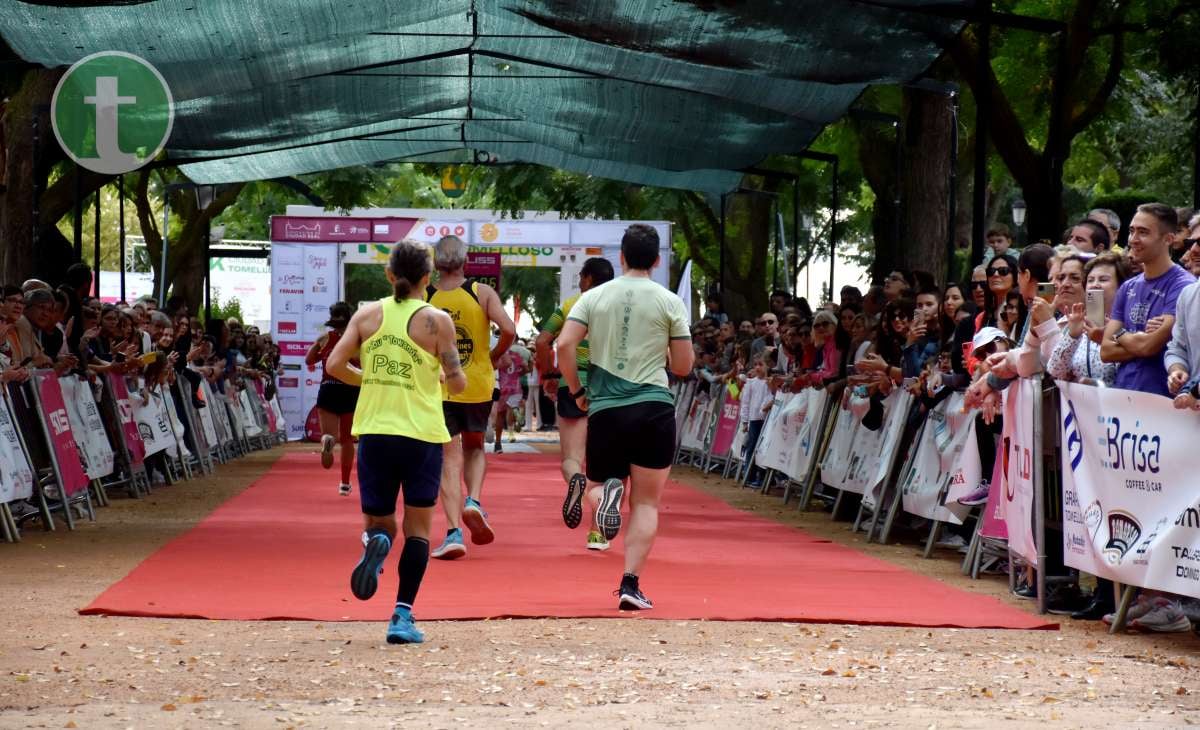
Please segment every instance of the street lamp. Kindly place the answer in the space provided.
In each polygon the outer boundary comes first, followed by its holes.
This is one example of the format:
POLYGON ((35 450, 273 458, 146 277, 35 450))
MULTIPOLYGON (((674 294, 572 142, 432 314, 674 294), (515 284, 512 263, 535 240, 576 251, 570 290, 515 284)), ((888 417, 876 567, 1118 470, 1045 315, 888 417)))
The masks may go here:
POLYGON ((1013 202, 1011 211, 1013 221, 1018 233, 1023 226, 1026 216, 1026 204, 1023 199, 1019 198, 1013 202))

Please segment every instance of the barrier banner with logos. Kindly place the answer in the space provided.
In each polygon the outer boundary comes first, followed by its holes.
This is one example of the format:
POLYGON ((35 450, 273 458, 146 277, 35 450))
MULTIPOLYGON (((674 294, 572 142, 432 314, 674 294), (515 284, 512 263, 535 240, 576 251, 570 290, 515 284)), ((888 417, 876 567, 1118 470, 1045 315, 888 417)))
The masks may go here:
POLYGON ((265 396, 265 388, 261 381, 254 379, 253 385, 259 404, 261 405, 265 415, 269 433, 276 433, 278 424, 277 424, 274 411, 268 405, 265 396))
POLYGON ((203 430, 205 439, 210 448, 219 445, 221 442, 212 413, 213 407, 210 396, 202 386, 198 391, 205 406, 196 410, 201 429, 203 430))
POLYGON ((983 509, 980 535, 984 538, 1007 541, 1008 536, 1004 513, 1005 492, 1003 470, 1003 459, 996 458, 987 501, 983 509))
POLYGON ((83 459, 71 430, 71 425, 58 377, 53 371, 39 371, 34 373, 33 380, 44 412, 43 416, 48 427, 50 446, 54 451, 59 468, 63 491, 66 497, 70 498, 87 489, 89 482, 85 469, 83 459))
POLYGON ((33 495, 33 473, 19 439, 15 420, 10 410, 7 398, 0 397, 0 503, 6 503, 14 500, 27 499, 33 495))
POLYGON ((90 481, 111 475, 115 466, 114 454, 95 400, 90 385, 74 375, 60 376, 59 381, 71 426, 71 430, 80 452, 84 454, 87 465, 86 473, 90 481))
POLYGON ((867 429, 860 421, 856 424, 845 478, 841 485, 830 485, 846 491, 863 495, 863 503, 872 509, 878 500, 877 492, 890 472, 892 456, 898 448, 913 397, 906 389, 897 388, 883 400, 882 425, 876 430, 867 429))
POLYGON ((247 437, 254 438, 262 434, 262 430, 258 424, 248 390, 243 389, 239 391, 238 400, 238 404, 241 410, 243 426, 247 437))
POLYGON ((819 431, 821 419, 829 397, 824 389, 806 388, 797 393, 779 395, 765 424, 756 452, 755 462, 760 466, 777 471, 794 480, 803 479, 808 473, 819 442, 819 431))
POLYGON ((822 483, 838 489, 845 480, 850 466, 851 451, 858 421, 847 405, 845 398, 834 414, 835 422, 834 429, 820 466, 822 483))
POLYGON ((693 450, 700 450, 704 448, 712 411, 712 406, 708 393, 696 392, 684 421, 681 436, 681 448, 693 450))
POLYGON ((132 466, 136 467, 144 462, 145 454, 145 447, 133 414, 133 409, 127 383, 124 376, 113 374, 108 374, 107 378, 112 395, 117 407, 121 430, 127 447, 132 466))
POLYGON ((159 389, 142 388, 141 394, 145 397, 132 397, 134 418, 145 446, 145 456, 149 457, 174 447, 174 438, 166 411, 162 404, 162 395, 159 389))
POLYGON ((723 388, 723 397, 721 406, 710 452, 713 457, 723 458, 729 454, 739 427, 740 407, 740 398, 732 395, 727 388, 723 388))
POLYGON ((1175 410, 1167 398, 1131 391, 1060 382, 1063 494, 1064 556, 1067 565, 1116 582, 1200 598, 1200 490, 1189 466, 1195 463, 1195 436, 1200 426, 1200 416, 1194 411, 1175 410))
POLYGON ((911 514, 939 521, 961 524, 971 509, 957 503, 957 499, 971 492, 981 481, 981 464, 975 437, 976 411, 962 413, 964 394, 955 392, 937 405, 927 415, 918 437, 910 467, 902 477, 901 485, 904 510, 911 514), (944 505, 939 499, 943 487, 949 485, 944 505))
POLYGON ((1004 393, 1004 420, 1001 444, 997 451, 997 458, 1004 463, 1004 480, 1003 507, 1010 550, 1033 564, 1037 564, 1038 552, 1033 532, 1034 490, 1033 478, 1034 472, 1034 440, 1040 436, 1034 427, 1034 402, 1042 397, 1040 380, 1022 378, 1012 384, 1004 393))

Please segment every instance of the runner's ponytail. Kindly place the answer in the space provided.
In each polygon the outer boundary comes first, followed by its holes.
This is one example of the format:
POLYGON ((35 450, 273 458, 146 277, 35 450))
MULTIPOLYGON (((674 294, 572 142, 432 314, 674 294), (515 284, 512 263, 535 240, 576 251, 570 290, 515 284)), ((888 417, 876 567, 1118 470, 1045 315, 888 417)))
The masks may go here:
POLYGON ((398 303, 408 298, 412 292, 431 271, 430 251, 426 245, 420 242, 406 239, 395 245, 390 254, 388 268, 394 279, 394 298, 398 303))

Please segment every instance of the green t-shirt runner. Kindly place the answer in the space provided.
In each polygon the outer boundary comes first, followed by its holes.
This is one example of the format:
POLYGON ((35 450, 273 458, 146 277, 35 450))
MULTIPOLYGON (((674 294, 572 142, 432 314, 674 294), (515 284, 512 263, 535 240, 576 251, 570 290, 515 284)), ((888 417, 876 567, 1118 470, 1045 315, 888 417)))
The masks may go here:
POLYGON ((623 276, 582 294, 569 312, 568 318, 588 327, 589 378, 587 382, 589 415, 611 408, 641 403, 658 402, 673 405, 674 401, 668 386, 666 345, 669 339, 691 339, 683 302, 673 293, 648 278, 623 276))
MULTIPOLYGON (((541 332, 548 332, 557 337, 561 331, 570 312, 583 294, 576 294, 565 301, 556 309, 541 327, 541 332)), ((588 342, 585 338, 577 347, 575 358, 581 385, 587 387, 587 378, 590 361, 588 342)))

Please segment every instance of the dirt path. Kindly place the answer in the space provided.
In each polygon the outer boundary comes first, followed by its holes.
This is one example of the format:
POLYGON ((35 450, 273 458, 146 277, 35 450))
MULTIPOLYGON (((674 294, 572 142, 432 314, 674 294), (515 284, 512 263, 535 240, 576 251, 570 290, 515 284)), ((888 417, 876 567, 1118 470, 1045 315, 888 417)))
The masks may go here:
MULTIPOLYGON (((630 620, 545 620, 424 623, 430 642, 417 648, 382 644, 382 623, 240 622, 80 617, 75 612, 153 551, 261 475, 281 452, 277 449, 222 467, 215 478, 160 489, 142 503, 121 498, 74 534, 27 532, 23 544, 0 546, 5 616, 0 633, 0 727, 311 727, 360 726, 457 727, 465 723, 534 728, 585 721, 594 727, 897 727, 1178 726, 1200 723, 1200 641, 1189 635, 1108 637, 1100 625, 1063 622, 1062 631, 1014 632, 820 625, 630 620)), ((793 524, 963 588, 992 594, 1028 610, 1030 604, 1008 597, 1000 579, 970 581, 959 575, 952 557, 923 561, 914 546, 866 546, 824 514, 799 514, 774 497, 762 497, 683 470, 677 478, 769 518, 793 524)))

